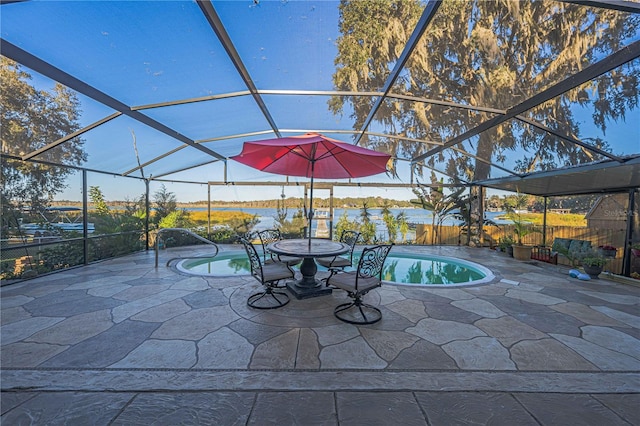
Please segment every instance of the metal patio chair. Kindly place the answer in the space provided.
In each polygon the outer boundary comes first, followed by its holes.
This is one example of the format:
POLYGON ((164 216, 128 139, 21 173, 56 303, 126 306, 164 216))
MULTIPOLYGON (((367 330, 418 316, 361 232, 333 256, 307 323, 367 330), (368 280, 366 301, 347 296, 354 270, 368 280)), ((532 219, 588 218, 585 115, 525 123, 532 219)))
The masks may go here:
MULTIPOLYGON (((350 246, 350 250, 345 256, 337 256, 318 258, 315 261, 320 265, 326 267, 329 271, 331 276, 340 271, 344 271, 345 268, 353 266, 353 252, 361 234, 359 232, 351 230, 345 230, 341 233, 339 241, 344 243, 350 246)), ((325 283, 329 278, 324 279, 325 283)))
POLYGON ((247 305, 257 309, 273 309, 282 307, 289 303, 290 299, 289 294, 277 290, 279 281, 294 278, 294 272, 287 263, 279 262, 273 262, 268 264, 264 264, 261 259, 252 243, 244 238, 239 238, 244 246, 250 262, 251 271, 251 275, 263 285, 264 290, 253 294, 247 299, 247 305))
POLYGON ((264 264, 275 262, 280 262, 285 263, 289 266, 294 266, 300 264, 304 258, 299 257, 280 255, 275 254, 269 251, 267 247, 271 243, 282 240, 281 234, 278 229, 269 229, 257 232, 257 233, 262 245, 264 264))
POLYGON ((381 311, 377 308, 362 301, 363 296, 373 289, 382 285, 382 273, 385 260, 392 247, 392 243, 363 249, 356 271, 338 272, 327 279, 327 284, 346 291, 349 297, 354 299, 350 302, 341 304, 334 309, 334 315, 342 321, 354 324, 372 324, 378 322, 382 317, 381 311))

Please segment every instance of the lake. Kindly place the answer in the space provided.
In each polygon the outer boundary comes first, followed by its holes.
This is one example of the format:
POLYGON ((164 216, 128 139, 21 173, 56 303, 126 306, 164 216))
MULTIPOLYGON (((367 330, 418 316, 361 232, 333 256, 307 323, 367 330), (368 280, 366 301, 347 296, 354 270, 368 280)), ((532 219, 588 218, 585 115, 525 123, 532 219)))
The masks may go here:
MULTIPOLYGON (((275 218, 277 209, 271 208, 250 208, 228 207, 214 207, 211 211, 239 211, 258 216, 259 222, 254 229, 259 230, 273 228, 275 225, 275 218)), ((431 212, 421 209, 391 208, 390 210, 396 217, 400 212, 404 212, 407 218, 407 222, 413 224, 431 224, 432 216, 431 212)), ((334 208, 334 225, 346 211, 347 217, 351 222, 360 218, 360 209, 355 209, 334 208)), ((376 224, 378 232, 382 232, 386 231, 386 227, 382 219, 382 209, 369 209, 371 216, 371 221, 376 224)), ((503 224, 512 223, 509 221, 495 219, 505 214, 504 212, 485 212, 485 217, 499 224, 503 224)), ((446 225, 458 225, 459 221, 453 218, 447 218, 443 224, 446 225)), ((291 220, 298 209, 289 208, 287 212, 287 219, 291 220)), ((207 211, 206 207, 186 209, 190 211, 207 211)), ((314 221, 313 231, 316 227, 316 222, 314 221)), ((409 236, 415 235, 412 231, 409 236)), ((318 214, 318 210, 316 210, 316 215, 318 214)))

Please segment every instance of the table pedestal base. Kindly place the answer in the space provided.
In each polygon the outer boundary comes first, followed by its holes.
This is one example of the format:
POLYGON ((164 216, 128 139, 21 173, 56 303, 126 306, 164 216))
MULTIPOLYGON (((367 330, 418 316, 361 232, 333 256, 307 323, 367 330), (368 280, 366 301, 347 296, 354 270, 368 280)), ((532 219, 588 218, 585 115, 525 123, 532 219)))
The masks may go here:
POLYGON ((300 267, 300 271, 302 275, 302 279, 292 282, 287 282, 287 287, 292 294, 298 299, 303 299, 327 295, 332 293, 332 289, 328 287, 323 287, 321 282, 315 278, 317 270, 317 265, 312 257, 305 257, 300 267))
POLYGON ((310 287, 305 286, 303 287, 299 286, 297 281, 291 281, 286 284, 287 288, 298 300, 316 297, 321 296, 328 295, 332 293, 332 288, 328 287, 323 287, 319 281, 316 286, 310 287))

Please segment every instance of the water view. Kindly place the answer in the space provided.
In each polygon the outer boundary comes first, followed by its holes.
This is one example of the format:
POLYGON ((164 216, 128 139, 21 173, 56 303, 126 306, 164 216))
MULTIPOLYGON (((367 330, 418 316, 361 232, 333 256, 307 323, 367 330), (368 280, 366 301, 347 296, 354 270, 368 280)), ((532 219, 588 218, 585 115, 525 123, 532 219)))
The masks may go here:
MULTIPOLYGON (((275 219, 277 210, 274 208, 251 208, 229 207, 214 207, 211 211, 239 211, 258 216, 259 222, 254 229, 259 230, 273 228, 275 225, 275 219)), ((390 208, 395 217, 403 211, 407 218, 407 222, 411 224, 431 224, 432 218, 431 212, 423 209, 390 208)), ((348 220, 353 221, 360 218, 360 209, 355 208, 353 209, 336 208, 334 211, 334 226, 346 211, 348 220)), ((383 233, 387 230, 382 217, 382 209, 369 209, 371 221, 375 223, 379 233, 383 233)), ((512 222, 508 220, 498 219, 506 213, 504 212, 485 212, 485 217, 499 224, 507 224, 512 222)), ((443 225, 457 225, 461 222, 454 218, 450 217, 443 222, 443 225)), ((287 212, 287 219, 291 220, 296 212, 296 209, 289 208, 287 212)), ((206 211, 207 207, 189 208, 188 211, 206 211)), ((415 235, 414 229, 407 234, 407 239, 412 239, 415 235)), ((317 227, 317 221, 314 221, 312 228, 314 235, 317 227)), ((316 209, 316 218, 319 217, 320 212, 316 209)))

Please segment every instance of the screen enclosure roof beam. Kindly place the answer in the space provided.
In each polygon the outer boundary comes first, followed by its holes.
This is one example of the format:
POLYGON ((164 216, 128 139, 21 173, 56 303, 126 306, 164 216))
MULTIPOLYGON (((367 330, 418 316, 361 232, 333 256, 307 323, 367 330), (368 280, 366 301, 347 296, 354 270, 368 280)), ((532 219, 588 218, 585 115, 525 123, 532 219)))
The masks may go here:
POLYGON ((203 146, 199 145, 189 138, 182 134, 155 120, 137 111, 132 110, 130 107, 90 85, 76 78, 39 58, 3 39, 0 39, 0 50, 3 55, 39 73, 103 104, 146 125, 205 153, 221 160, 225 160, 225 157, 203 146))
POLYGON ((252 79, 223 24, 213 6, 209 0, 197 0, 198 5, 229 57, 245 84, 251 93, 255 101, 271 127, 278 138, 281 137, 277 126, 271 114, 259 93, 252 79))
MULTIPOLYGON (((636 41, 614 53, 600 61, 590 66, 515 106, 507 110, 506 114, 492 118, 469 130, 460 135, 429 151, 414 158, 412 162, 419 162, 442 151, 443 150, 475 136, 525 112, 597 77, 637 58, 640 54, 640 41, 636 41)), ((606 156, 611 158, 612 154, 606 153, 606 156)))

